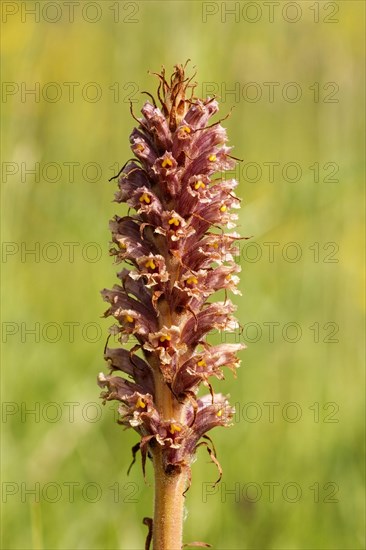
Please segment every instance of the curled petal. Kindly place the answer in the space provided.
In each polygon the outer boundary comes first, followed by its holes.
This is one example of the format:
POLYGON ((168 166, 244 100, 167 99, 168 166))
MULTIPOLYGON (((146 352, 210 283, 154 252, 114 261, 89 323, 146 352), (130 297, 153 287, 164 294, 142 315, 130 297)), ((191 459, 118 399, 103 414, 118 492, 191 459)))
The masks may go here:
POLYGON ((154 381, 153 372, 149 364, 135 354, 128 350, 120 348, 117 349, 107 348, 104 357, 109 363, 110 369, 113 371, 120 371, 129 375, 142 390, 143 388, 143 393, 147 393, 154 396, 155 392, 154 387, 154 381))
POLYGON ((210 98, 205 101, 198 100, 188 111, 184 119, 184 122, 190 125, 195 129, 199 129, 205 127, 211 117, 216 114, 219 108, 216 100, 210 98))
POLYGON ((141 160, 146 167, 150 166, 154 163, 158 156, 158 154, 151 140, 144 133, 139 130, 135 128, 130 136, 131 148, 133 152, 139 160, 141 160))
POLYGON ((150 102, 146 102, 141 111, 144 116, 144 125, 148 128, 150 132, 153 137, 154 141, 156 147, 159 151, 170 150, 172 145, 172 136, 166 119, 162 113, 161 110, 153 106, 150 102))
POLYGON ((168 379, 172 378, 174 371, 171 364, 176 364, 177 356, 185 353, 187 348, 186 344, 181 341, 181 331, 179 326, 171 326, 169 327, 164 327, 159 331, 148 335, 148 340, 143 346, 145 350, 157 353, 161 363, 160 367, 168 379), (165 367, 165 365, 169 365, 169 367, 165 367))
POLYGON ((189 318, 184 327, 182 333, 182 341, 188 346, 192 347, 198 344, 204 335, 214 329, 228 330, 230 331, 235 330, 231 313, 235 310, 233 305, 228 299, 227 303, 219 302, 215 304, 211 304, 198 314, 196 320, 193 316, 189 318))
POLYGON ((140 188, 145 187, 150 187, 150 182, 147 173, 135 162, 129 162, 122 171, 118 181, 119 189, 115 196, 115 202, 125 202, 131 195, 135 191, 140 188))
POLYGON ((143 277, 147 280, 146 286, 149 288, 161 283, 169 281, 169 274, 166 268, 165 258, 161 255, 150 254, 147 256, 143 256, 137 259, 137 263, 139 268, 139 272, 134 272, 129 275, 133 278, 138 279, 143 277))

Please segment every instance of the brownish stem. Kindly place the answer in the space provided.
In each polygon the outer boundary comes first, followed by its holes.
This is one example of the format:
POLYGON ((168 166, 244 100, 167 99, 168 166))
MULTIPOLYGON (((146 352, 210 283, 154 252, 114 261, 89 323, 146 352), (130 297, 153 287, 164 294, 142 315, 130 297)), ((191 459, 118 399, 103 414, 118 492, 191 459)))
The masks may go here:
MULTIPOLYGON (((183 494, 186 488, 187 476, 185 471, 174 471, 167 473, 164 469, 162 449, 158 443, 154 446, 153 453, 153 460, 155 480, 155 495, 153 529, 153 550, 181 550, 182 546, 184 498, 183 494)), ((155 375, 156 404, 160 415, 166 421, 171 421, 184 422, 184 407, 178 402, 165 382, 161 373, 158 370, 155 375)))
POLYGON ((164 470, 162 461, 161 450, 157 449, 154 455, 155 487, 155 498, 153 528, 153 550, 181 550, 182 546, 184 499, 183 494, 186 488, 186 474, 183 472, 167 474, 164 470))

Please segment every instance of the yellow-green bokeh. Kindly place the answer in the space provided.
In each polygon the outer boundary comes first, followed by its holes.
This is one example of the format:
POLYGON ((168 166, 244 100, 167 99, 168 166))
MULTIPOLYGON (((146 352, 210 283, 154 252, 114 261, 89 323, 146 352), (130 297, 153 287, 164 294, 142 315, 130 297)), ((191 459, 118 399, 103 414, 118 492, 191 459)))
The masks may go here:
POLYGON ((229 372, 224 383, 215 383, 215 390, 229 393, 239 412, 233 428, 212 433, 224 472, 223 483, 214 495, 206 485, 217 477, 205 451, 199 451, 188 496, 185 541, 205 540, 218 549, 364 549, 363 498, 363 276, 363 67, 364 3, 350 0, 337 2, 280 2, 270 19, 268 3, 187 1, 79 2, 72 23, 65 2, 56 2, 63 16, 54 24, 58 11, 47 2, 39 2, 39 22, 28 11, 36 2, 3 2, 2 119, 3 354, 2 358, 3 452, 2 483, 18 492, 8 496, 2 512, 3 549, 141 549, 147 532, 141 519, 152 514, 152 486, 145 485, 139 465, 126 475, 136 437, 113 422, 113 406, 107 406, 100 421, 88 421, 96 410, 86 404, 98 402, 97 373, 103 369, 103 345, 110 321, 100 319, 104 307, 98 291, 115 283, 116 269, 108 255, 108 219, 124 208, 111 202, 116 184, 107 180, 130 156, 128 137, 133 126, 128 101, 132 97, 136 114, 143 101, 142 90, 155 91, 156 78, 147 74, 189 59, 197 66, 198 95, 203 89, 215 90, 222 100, 222 115, 235 107, 225 124, 236 155, 245 161, 239 166, 240 232, 258 245, 240 249, 242 297, 233 296, 248 343, 236 381, 229 372), (87 483, 99 484, 102 497, 92 504, 93 494, 81 494, 87 483), (87 323, 98 323, 104 334, 93 343, 92 330, 83 337, 87 323), (37 501, 25 492, 37 484, 50 490, 37 501), (93 183, 94 171, 84 172, 88 163, 98 163, 101 174, 93 183), (50 483, 62 488, 61 499, 50 503, 56 494, 50 483), (70 422, 68 403, 75 403, 75 422, 70 422), (39 418, 25 413, 25 408, 39 407, 39 418), (97 84, 102 96, 93 103, 93 85, 97 84), (39 261, 25 251, 39 246, 39 261), (49 322, 58 324, 62 333, 57 339, 49 322), (75 499, 68 498, 69 483, 75 483, 75 499), (25 173, 39 162, 39 176, 25 173), (24 92, 39 85, 39 97, 24 92), (95 250, 103 252, 97 262, 90 261, 95 250), (34 327, 41 333, 39 338, 25 331, 34 327), (63 414, 57 422, 49 421, 58 410, 63 414), (48 260, 61 251, 59 262, 48 260), (274 323, 274 338, 270 338, 270 323, 274 323), (299 101, 290 100, 301 90, 299 101), (300 251, 299 261, 289 261, 300 251), (270 101, 270 82, 275 96, 270 101), (69 337, 74 322, 74 339, 69 337))

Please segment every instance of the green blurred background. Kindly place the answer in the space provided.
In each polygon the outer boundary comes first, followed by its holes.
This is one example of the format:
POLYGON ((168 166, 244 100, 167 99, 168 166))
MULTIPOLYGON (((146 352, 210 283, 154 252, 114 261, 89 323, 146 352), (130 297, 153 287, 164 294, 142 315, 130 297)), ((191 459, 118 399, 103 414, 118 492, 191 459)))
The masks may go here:
MULTIPOLYGON (((34 9, 35 2, 3 2, 2 250, 2 296, 3 362, 2 548, 7 549, 142 549, 147 531, 141 519, 152 514, 153 487, 144 484, 139 463, 126 475, 137 436, 114 423, 114 404, 102 409, 95 377, 103 368, 103 348, 110 321, 99 318, 105 309, 98 291, 115 283, 116 269, 108 255, 108 219, 126 210, 111 202, 116 185, 107 181, 130 156, 128 137, 133 126, 128 102, 131 97, 137 114, 144 99, 141 90, 156 91, 156 78, 147 74, 189 59, 197 66, 198 95, 210 90, 222 97, 221 114, 236 106, 225 124, 236 155, 245 160, 238 168, 241 234, 252 237, 240 252, 242 297, 234 296, 244 334, 231 336, 227 341, 244 340, 248 345, 236 382, 230 374, 214 389, 229 393, 238 410, 234 428, 212 432, 224 472, 223 483, 214 492, 208 484, 218 475, 203 449, 193 467, 193 485, 187 496, 184 542, 203 540, 217 549, 364 549, 363 281, 363 163, 364 3, 349 1, 279 3, 271 16, 269 4, 258 2, 76 2, 73 20, 65 2, 38 2, 38 20, 26 10, 34 9)), ((149 465, 147 480, 154 479, 149 465)))

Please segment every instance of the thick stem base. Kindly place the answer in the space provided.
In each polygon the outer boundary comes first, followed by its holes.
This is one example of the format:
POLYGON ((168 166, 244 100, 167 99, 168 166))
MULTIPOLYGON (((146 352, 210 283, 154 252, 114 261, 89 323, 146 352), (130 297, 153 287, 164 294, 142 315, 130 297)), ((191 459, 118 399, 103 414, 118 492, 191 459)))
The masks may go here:
POLYGON ((157 448, 154 453, 155 489, 154 521, 153 526, 153 550, 181 550, 182 546, 184 499, 183 493, 186 488, 186 476, 185 472, 168 474, 164 471, 162 461, 161 451, 157 448))

